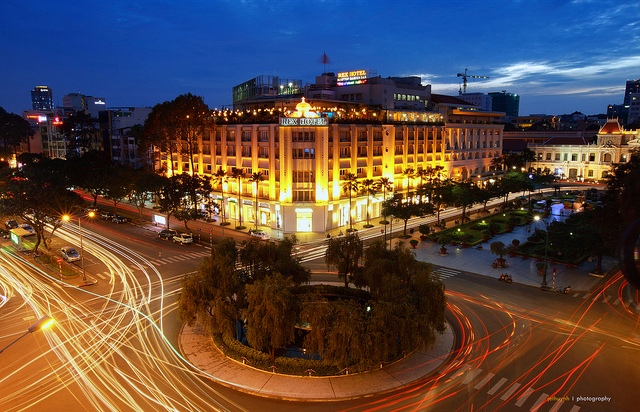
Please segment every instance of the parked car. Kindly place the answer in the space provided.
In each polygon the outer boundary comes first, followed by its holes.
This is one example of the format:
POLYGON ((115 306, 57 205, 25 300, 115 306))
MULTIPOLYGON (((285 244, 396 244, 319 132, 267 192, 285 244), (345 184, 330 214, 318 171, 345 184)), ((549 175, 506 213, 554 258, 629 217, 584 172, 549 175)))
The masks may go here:
POLYGON ((0 236, 4 239, 9 239, 10 237, 10 231, 5 229, 0 229, 0 236))
POLYGON ((112 220, 112 222, 119 224, 122 223, 126 223, 128 221, 127 218, 117 215, 119 216, 115 216, 112 220))
POLYGON ((180 243, 184 245, 193 243, 193 237, 191 233, 179 233, 173 237, 173 241, 176 242, 180 243))
POLYGON ((21 228, 27 232, 28 232, 28 235, 26 236, 31 236, 36 234, 35 230, 33 229, 31 225, 25 223, 25 224, 20 225, 21 228))
POLYGON ((78 252, 74 247, 70 246, 63 246, 60 251, 62 256, 67 262, 71 262, 80 260, 81 258, 80 254, 78 252))
POLYGON ((158 234, 158 238, 167 240, 172 239, 179 233, 175 230, 171 229, 162 229, 158 234))
POLYGON ((264 232, 265 231, 259 230, 250 230, 249 232, 250 236, 258 238, 262 240, 266 240, 269 239, 269 235, 264 232))
POLYGON ((117 216, 114 213, 110 212, 103 212, 102 211, 101 216, 102 219, 111 220, 117 216))
POLYGON ((15 220, 7 220, 5 223, 6 230, 7 229, 14 229, 19 227, 19 225, 17 221, 15 220))

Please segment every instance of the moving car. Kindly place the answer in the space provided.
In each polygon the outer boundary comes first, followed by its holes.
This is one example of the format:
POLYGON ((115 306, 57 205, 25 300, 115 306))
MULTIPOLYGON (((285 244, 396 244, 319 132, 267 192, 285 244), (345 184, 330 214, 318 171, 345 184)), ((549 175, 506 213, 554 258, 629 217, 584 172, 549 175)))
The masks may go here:
POLYGON ((127 218, 118 215, 112 218, 112 222, 119 224, 121 223, 125 223, 127 222, 127 218))
POLYGON ((28 232, 28 235, 26 236, 31 236, 36 234, 35 230, 33 229, 31 225, 24 223, 26 224, 21 224, 20 227, 24 230, 28 232))
POLYGON ((19 225, 16 220, 9 220, 5 222, 5 225, 6 229, 14 229, 19 227, 19 225))
POLYGON ((104 219, 111 220, 117 216, 114 213, 105 211, 106 212, 101 213, 101 218, 104 219))
POLYGON ((173 237, 173 241, 176 242, 180 243, 184 245, 193 243, 193 237, 191 233, 179 233, 173 237))
POLYGON ((69 262, 77 261, 81 259, 81 257, 77 250, 74 247, 70 246, 65 246, 61 248, 61 254, 66 261, 69 262))
POLYGON ((167 240, 171 239, 179 233, 175 230, 171 229, 162 229, 158 234, 158 238, 167 240))
POLYGON ((250 236, 258 238, 262 240, 266 240, 269 239, 269 235, 264 232, 265 231, 259 230, 250 230, 249 235, 250 233, 250 236))

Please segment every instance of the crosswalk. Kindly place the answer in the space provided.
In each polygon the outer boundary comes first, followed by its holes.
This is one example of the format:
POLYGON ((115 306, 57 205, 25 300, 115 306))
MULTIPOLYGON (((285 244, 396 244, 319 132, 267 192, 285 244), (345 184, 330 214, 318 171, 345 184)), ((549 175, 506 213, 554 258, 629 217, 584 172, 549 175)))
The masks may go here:
POLYGON ((626 308, 632 306, 638 312, 640 312, 640 306, 632 299, 621 300, 619 296, 608 295, 600 293, 596 294, 588 293, 583 294, 581 293, 575 293, 571 296, 574 298, 581 298, 582 300, 586 300, 590 299, 594 302, 599 302, 615 306, 622 306, 626 308))
POLYGON ((514 408, 509 410, 518 410, 534 412, 548 411, 549 412, 578 412, 581 407, 572 403, 570 397, 556 398, 531 386, 524 388, 521 382, 510 381, 505 377, 498 377, 493 373, 487 373, 481 368, 474 368, 469 365, 461 367, 462 373, 457 376, 463 377, 459 384, 469 387, 479 391, 485 391, 487 395, 494 396, 500 395, 499 399, 504 402, 513 403, 514 408))
POLYGON ((175 263, 196 258, 203 258, 212 254, 209 250, 204 250, 206 251, 178 255, 162 258, 164 257, 159 257, 150 261, 154 266, 158 266, 173 263, 175 263))
POLYGON ((438 275, 441 280, 447 279, 455 276, 461 273, 462 272, 454 269, 452 269, 443 267, 439 267, 439 268, 434 269, 432 273, 436 275, 438 275))

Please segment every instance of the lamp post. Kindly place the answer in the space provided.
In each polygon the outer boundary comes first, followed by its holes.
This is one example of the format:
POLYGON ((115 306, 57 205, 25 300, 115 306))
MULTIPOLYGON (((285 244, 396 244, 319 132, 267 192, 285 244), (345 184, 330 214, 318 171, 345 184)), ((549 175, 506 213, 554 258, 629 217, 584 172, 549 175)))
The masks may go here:
POLYGON ((544 264, 543 279, 541 285, 541 287, 546 289, 547 287, 547 264, 548 246, 549 232, 548 234, 549 228, 549 224, 540 218, 540 216, 536 215, 533 219, 537 222, 542 222, 545 226, 546 230, 544 255, 544 264))
POLYGON ((50 316, 46 315, 41 317, 38 321, 28 328, 28 329, 24 334, 20 336, 12 342, 0 350, 0 354, 4 352, 8 348, 14 344, 28 334, 33 333, 37 331, 46 329, 52 325, 54 321, 50 316))
MULTIPOLYGON (((81 267, 83 275, 83 276, 82 280, 86 282, 86 273, 84 263, 84 259, 83 238, 81 222, 81 218, 79 217, 78 216, 79 236, 80 240, 81 256, 81 267)), ((90 218, 93 218, 96 214, 92 211, 91 211, 86 215, 90 218)), ((64 215, 63 218, 64 221, 70 221, 71 217, 68 215, 64 215)))

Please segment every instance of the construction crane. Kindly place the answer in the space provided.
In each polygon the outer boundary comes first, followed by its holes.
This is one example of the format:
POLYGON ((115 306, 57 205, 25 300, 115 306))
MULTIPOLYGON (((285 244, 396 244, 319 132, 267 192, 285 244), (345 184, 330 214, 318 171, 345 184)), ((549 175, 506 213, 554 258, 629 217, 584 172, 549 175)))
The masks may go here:
POLYGON ((463 81, 463 85, 462 90, 458 92, 461 96, 464 92, 466 95, 467 83, 467 79, 488 79, 490 78, 486 76, 474 75, 468 75, 467 72, 467 68, 465 68, 464 73, 457 73, 457 77, 462 77, 463 81))

